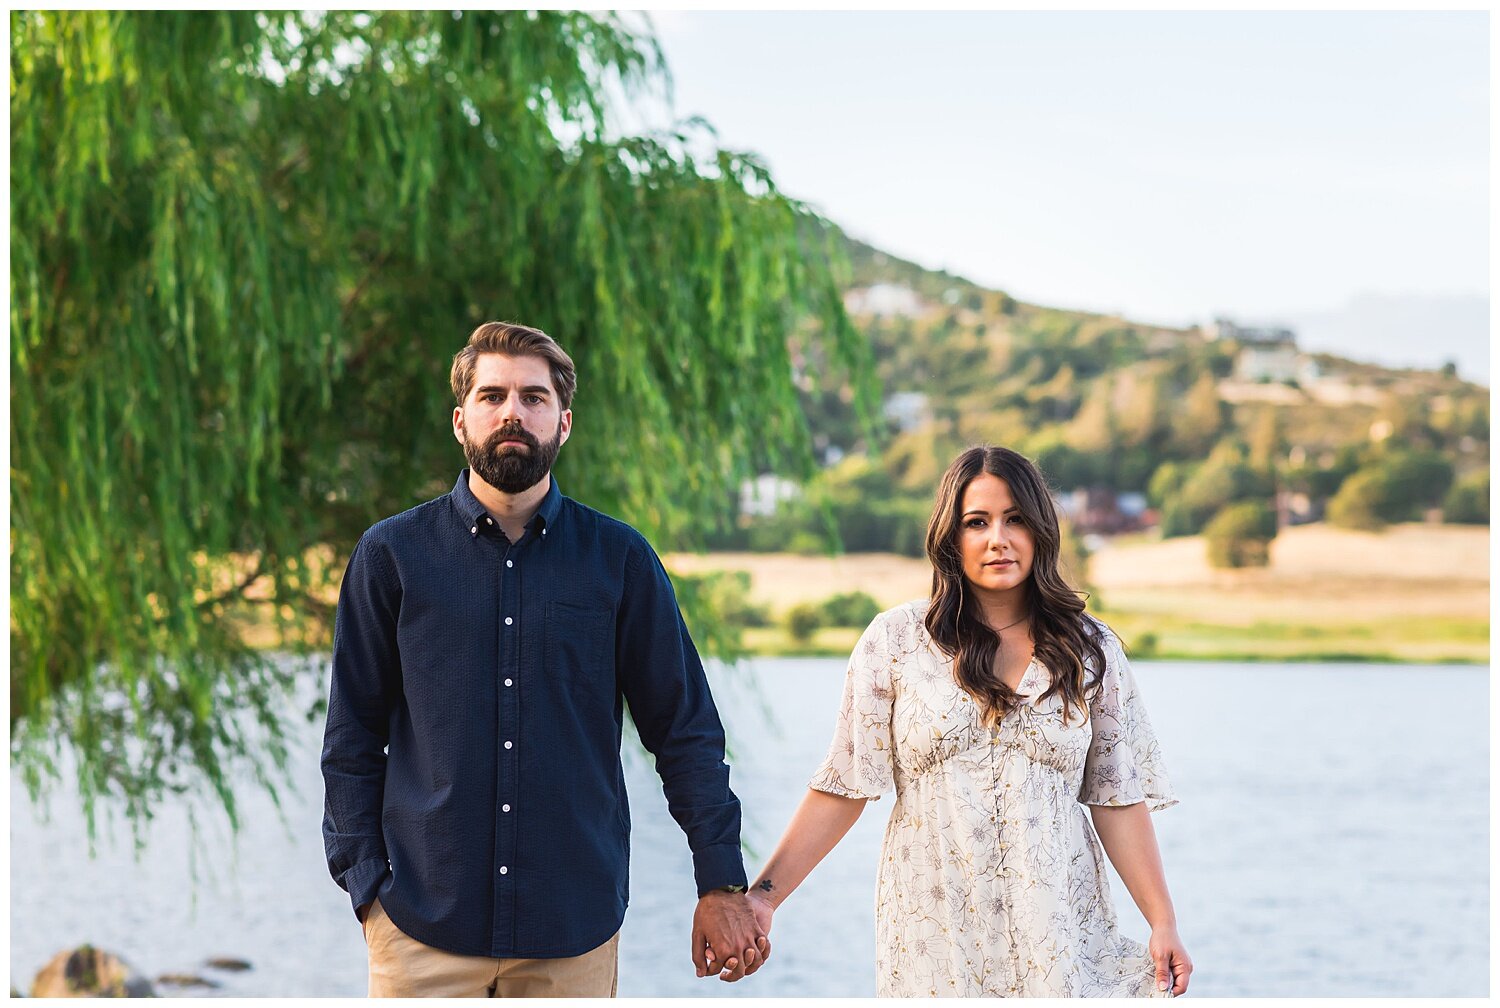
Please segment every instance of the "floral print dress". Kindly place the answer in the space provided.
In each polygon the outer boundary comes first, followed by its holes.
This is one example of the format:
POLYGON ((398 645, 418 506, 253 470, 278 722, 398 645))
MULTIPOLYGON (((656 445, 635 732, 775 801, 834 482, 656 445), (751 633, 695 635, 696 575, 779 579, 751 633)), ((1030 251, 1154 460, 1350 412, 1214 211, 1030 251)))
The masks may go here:
POLYGON ((851 658, 833 744, 809 787, 850 798, 876 798, 894 787, 897 797, 884 837, 877 887, 877 993, 881 996, 1157 996, 1154 966, 1144 946, 1118 933, 1101 849, 1083 804, 1119 806, 1145 801, 1152 812, 1177 803, 1160 762, 1158 746, 1119 640, 1099 623, 1107 667, 1085 723, 1076 710, 1064 724, 1060 696, 1037 701, 1049 684, 1047 670, 1034 659, 1016 691, 1026 698, 993 729, 981 725, 977 704, 954 680, 952 662, 933 646, 924 624, 925 599, 880 614, 864 632, 851 658))

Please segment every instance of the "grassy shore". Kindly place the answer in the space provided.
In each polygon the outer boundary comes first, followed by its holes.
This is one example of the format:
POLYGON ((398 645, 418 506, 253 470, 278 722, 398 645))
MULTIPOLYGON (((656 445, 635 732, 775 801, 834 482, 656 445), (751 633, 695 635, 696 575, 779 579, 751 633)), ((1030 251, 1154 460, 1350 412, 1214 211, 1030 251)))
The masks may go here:
MULTIPOLYGON (((1203 541, 1196 537, 1159 541, 1149 537, 1117 538, 1090 556, 1088 580, 1096 592, 1089 607, 1114 627, 1137 656, 1202 660, 1456 662, 1489 662, 1489 531, 1483 527, 1405 524, 1377 534, 1345 531, 1320 524, 1284 529, 1273 544, 1269 568, 1246 571, 1215 571, 1206 564, 1203 541)), ((928 595, 930 574, 926 561, 884 554, 806 557, 783 554, 724 553, 703 555, 674 554, 665 560, 675 571, 746 570, 751 576, 750 597, 779 616, 795 602, 817 602, 837 592, 866 591, 884 608, 928 595)), ((746 645, 760 655, 848 655, 861 628, 824 628, 805 644, 794 641, 782 626, 747 630, 746 645)))

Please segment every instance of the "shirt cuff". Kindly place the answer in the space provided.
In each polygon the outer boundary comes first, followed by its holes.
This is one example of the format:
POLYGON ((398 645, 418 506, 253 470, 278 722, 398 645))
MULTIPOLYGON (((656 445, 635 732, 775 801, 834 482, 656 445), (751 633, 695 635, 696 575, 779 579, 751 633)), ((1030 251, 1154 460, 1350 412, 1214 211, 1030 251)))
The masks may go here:
POLYGON ((373 902, 379 892, 380 886, 389 870, 389 865, 385 858, 378 857, 364 860, 353 866, 344 873, 343 881, 350 896, 353 908, 357 916, 359 907, 373 902))
POLYGON ((744 887, 748 885, 741 849, 737 844, 718 844, 702 848, 693 854, 695 878, 699 897, 718 888, 734 885, 744 887))

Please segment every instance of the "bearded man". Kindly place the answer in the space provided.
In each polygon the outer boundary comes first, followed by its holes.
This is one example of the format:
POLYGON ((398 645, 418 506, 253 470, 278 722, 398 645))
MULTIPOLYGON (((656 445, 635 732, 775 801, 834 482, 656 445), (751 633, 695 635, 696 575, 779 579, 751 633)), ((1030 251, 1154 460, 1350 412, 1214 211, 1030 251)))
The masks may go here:
POLYGON ((655 755, 670 811, 688 837, 698 895, 691 928, 696 975, 736 980, 758 969, 770 952, 744 894, 739 801, 729 787, 723 732, 699 659, 658 556, 635 529, 562 495, 550 469, 570 434, 576 377, 572 360, 550 336, 523 325, 493 322, 478 326, 452 363, 453 431, 469 462, 450 493, 372 526, 354 547, 339 595, 322 766, 326 790, 323 832, 330 873, 349 896, 367 938, 370 996, 615 996, 619 932, 628 899, 629 812, 620 755, 623 706, 628 705, 643 745, 655 755))

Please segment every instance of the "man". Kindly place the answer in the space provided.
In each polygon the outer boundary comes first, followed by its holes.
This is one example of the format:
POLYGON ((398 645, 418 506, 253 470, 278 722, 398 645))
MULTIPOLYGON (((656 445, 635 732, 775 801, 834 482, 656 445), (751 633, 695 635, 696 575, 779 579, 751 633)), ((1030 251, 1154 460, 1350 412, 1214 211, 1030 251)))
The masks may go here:
POLYGON ((371 996, 614 996, 619 932, 628 898, 628 810, 620 753, 623 704, 628 704, 642 743, 655 755, 670 811, 690 840, 699 898, 692 922, 692 954, 697 974, 733 981, 758 969, 770 950, 745 897, 738 800, 729 787, 723 733, 701 665, 658 557, 635 529, 561 495, 550 469, 571 428, 575 372, 570 358, 545 332, 494 321, 477 327, 452 364, 453 431, 469 463, 450 493, 372 526, 350 557, 339 599, 323 766, 326 789, 324 841, 331 874, 350 895, 369 947, 371 996))

